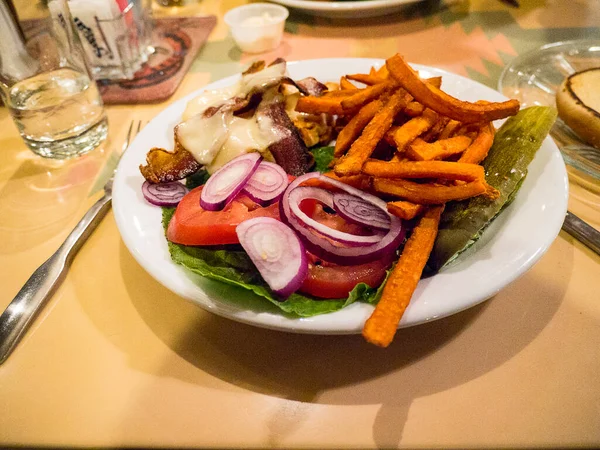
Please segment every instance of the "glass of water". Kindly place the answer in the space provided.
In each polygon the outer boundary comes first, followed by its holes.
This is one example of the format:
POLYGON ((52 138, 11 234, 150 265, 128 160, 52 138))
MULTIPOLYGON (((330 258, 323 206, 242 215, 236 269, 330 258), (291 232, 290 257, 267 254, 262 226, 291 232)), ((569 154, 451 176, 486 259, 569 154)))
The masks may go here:
POLYGON ((95 83, 91 78, 78 34, 75 29, 65 0, 52 0, 48 1, 49 17, 24 38, 9 0, 0 0, 0 94, 26 144, 34 153, 47 158, 63 159, 81 155, 97 147, 107 137, 107 121, 101 98, 95 83))

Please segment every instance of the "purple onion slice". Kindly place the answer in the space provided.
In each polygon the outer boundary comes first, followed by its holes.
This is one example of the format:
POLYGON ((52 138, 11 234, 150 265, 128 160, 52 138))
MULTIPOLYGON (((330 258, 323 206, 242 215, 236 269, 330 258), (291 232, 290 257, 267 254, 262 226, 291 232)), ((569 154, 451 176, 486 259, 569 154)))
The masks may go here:
POLYGON ((367 263, 380 258, 389 257, 393 254, 403 241, 406 231, 401 220, 394 216, 390 215, 390 229, 378 243, 367 246, 361 246, 355 247, 336 245, 302 225, 298 219, 293 215, 290 208, 289 193, 294 189, 310 179, 316 179, 335 186, 350 194, 359 196, 364 199, 372 202, 383 210, 387 211, 386 203, 377 197, 315 172, 298 177, 289 185, 282 197, 280 204, 281 218, 295 230, 308 250, 315 255, 325 260, 342 265, 351 265, 367 263))
POLYGON ((360 225, 381 230, 389 230, 391 225, 390 214, 380 208, 372 203, 352 194, 337 192, 333 194, 333 208, 341 217, 350 222, 360 225))
POLYGON ((241 155, 235 158, 223 166, 210 177, 202 190, 200 201, 200 206, 204 209, 210 211, 216 211, 221 210, 235 198, 258 167, 262 158, 259 153, 254 152, 241 155))
POLYGON ((278 200, 285 190, 288 184, 288 176, 281 166, 277 164, 265 161, 261 161, 259 166, 243 188, 244 192, 254 201, 262 206, 266 206, 278 200))
POLYGON ((300 205, 304 199, 312 199, 317 200, 331 208, 334 208, 334 194, 324 189, 315 187, 302 187, 297 187, 290 191, 288 199, 290 210, 294 217, 298 220, 300 224, 321 234, 321 235, 343 244, 350 246, 364 246, 373 244, 381 241, 383 234, 379 234, 367 236, 356 235, 349 233, 336 230, 311 218, 300 209, 300 205))
POLYGON ((244 221, 237 226, 236 230, 240 243, 255 265, 264 280, 275 293, 285 299, 299 288, 308 274, 308 262, 304 246, 294 231, 286 225, 276 219, 265 217, 259 217, 244 221))
POLYGON ((176 181, 165 183, 152 183, 145 181, 142 186, 142 192, 145 199, 150 203, 157 206, 161 206, 172 207, 177 205, 180 201, 189 191, 184 185, 176 181))

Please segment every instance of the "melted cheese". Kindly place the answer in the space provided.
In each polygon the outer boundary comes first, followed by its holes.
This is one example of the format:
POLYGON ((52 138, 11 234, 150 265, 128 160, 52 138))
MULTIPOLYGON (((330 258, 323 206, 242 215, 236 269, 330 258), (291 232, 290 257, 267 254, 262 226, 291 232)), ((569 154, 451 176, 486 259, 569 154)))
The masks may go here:
POLYGON ((182 116, 182 121, 186 121, 194 116, 202 113, 211 107, 220 105, 238 94, 240 90, 240 82, 222 89, 205 91, 200 95, 196 97, 187 103, 186 108, 182 116))
MULTIPOLYGON (((234 158, 244 153, 256 151, 272 156, 268 151, 268 147, 285 136, 274 127, 270 119, 266 116, 247 118, 236 117, 230 112, 219 111, 211 117, 205 117, 202 113, 210 107, 219 106, 234 97, 238 96, 243 98, 256 88, 260 89, 276 84, 285 74, 285 63, 281 63, 266 68, 261 71, 243 76, 239 82, 223 89, 206 91, 189 102, 183 114, 183 122, 176 127, 176 134, 179 141, 184 148, 189 151, 200 164, 205 165, 210 174, 234 158)), ((263 100, 271 101, 276 92, 265 92, 263 100)))
POLYGON ((267 149, 272 144, 280 140, 281 137, 272 126, 266 126, 263 120, 258 121, 256 117, 248 118, 233 117, 228 124, 229 133, 225 141, 214 159, 211 163, 206 165, 206 169, 211 174, 228 162, 240 155, 255 151, 266 154, 270 154, 267 149))
POLYGON ((285 63, 280 63, 266 68, 258 72, 241 76, 241 80, 231 86, 219 89, 205 91, 187 103, 186 108, 182 116, 182 120, 186 121, 195 115, 201 114, 210 107, 221 105, 230 99, 237 96, 244 97, 255 88, 260 88, 275 83, 283 77, 285 73, 286 67, 285 63))
POLYGON ((214 159, 227 139, 229 134, 229 123, 232 117, 232 112, 225 112, 219 111, 210 117, 199 115, 194 116, 188 120, 179 124, 176 128, 175 132, 178 140, 183 147, 190 152, 199 163, 205 165, 210 164, 214 159))

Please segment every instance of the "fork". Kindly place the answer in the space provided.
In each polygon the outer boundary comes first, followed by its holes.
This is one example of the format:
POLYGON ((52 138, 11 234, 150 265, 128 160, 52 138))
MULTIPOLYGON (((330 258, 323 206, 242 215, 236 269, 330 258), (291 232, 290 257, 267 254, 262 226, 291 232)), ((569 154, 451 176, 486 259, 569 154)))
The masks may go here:
MULTIPOLYGON (((55 290, 63 280, 76 253, 102 220, 110 208, 112 197, 112 187, 116 168, 104 186, 104 195, 90 208, 68 236, 56 252, 33 273, 0 317, 0 365, 5 361, 20 341, 38 313, 55 290)), ((133 137, 140 131, 141 121, 133 120, 130 126, 119 159, 127 149, 133 137)))

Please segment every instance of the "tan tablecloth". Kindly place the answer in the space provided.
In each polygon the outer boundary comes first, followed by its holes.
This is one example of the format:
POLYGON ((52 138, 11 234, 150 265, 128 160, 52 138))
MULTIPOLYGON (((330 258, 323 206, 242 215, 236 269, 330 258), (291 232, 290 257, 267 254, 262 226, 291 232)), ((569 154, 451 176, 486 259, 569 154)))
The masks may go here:
MULTIPOLYGON (((0 445, 248 447, 504 447, 600 445, 600 258, 562 232, 544 257, 529 272, 486 303, 441 321, 400 331, 387 351, 369 346, 358 336, 334 337, 295 335, 258 329, 219 318, 188 303, 162 287, 139 266, 122 243, 111 212, 77 255, 69 274, 13 355, 0 369, 0 445)), ((512 57, 547 42, 600 35, 600 11, 597 0, 522 1, 521 9, 512 9, 494 0, 447 4, 417 3, 399 15, 350 23, 295 14, 289 19, 283 44, 266 58, 282 55, 289 60, 336 56, 386 57, 399 50, 411 61, 445 68, 494 86, 501 69, 512 57)), ((108 145, 78 160, 62 163, 45 162, 26 150, 5 108, 0 109, 0 305, 4 309, 36 267, 52 254, 98 195, 95 182, 112 148, 120 145, 132 118, 148 120, 170 102, 158 105, 109 107, 110 132, 108 145)), ((237 71, 252 58, 236 50, 221 19, 224 12, 241 1, 206 0, 175 10, 156 8, 158 14, 217 14, 220 22, 172 101, 210 82, 237 71)), ((570 210, 600 228, 600 197, 572 183, 570 210)))

